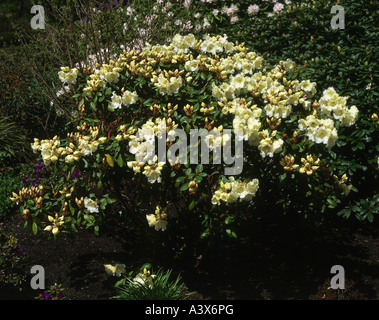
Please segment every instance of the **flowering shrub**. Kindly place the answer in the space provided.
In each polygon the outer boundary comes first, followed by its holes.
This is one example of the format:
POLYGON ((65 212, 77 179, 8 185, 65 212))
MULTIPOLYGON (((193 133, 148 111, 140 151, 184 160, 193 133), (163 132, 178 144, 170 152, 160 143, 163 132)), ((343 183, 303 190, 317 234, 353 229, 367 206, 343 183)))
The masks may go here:
MULTIPOLYGON (((360 221, 372 222, 379 209, 377 201, 378 193, 377 183, 379 171, 377 167, 378 141, 378 124, 375 119, 370 117, 378 111, 376 103, 378 91, 372 81, 377 78, 377 55, 374 51, 377 41, 374 35, 375 22, 378 18, 374 1, 356 1, 346 0, 337 2, 308 0, 287 4, 283 1, 276 1, 285 5, 281 13, 268 16, 274 2, 263 2, 257 15, 250 17, 241 15, 245 12, 242 5, 237 3, 240 7, 239 13, 240 21, 235 25, 226 23, 215 26, 215 30, 219 33, 226 31, 236 34, 236 39, 246 42, 246 46, 261 53, 267 63, 275 64, 282 59, 289 58, 296 62, 298 80, 311 79, 321 88, 333 87, 341 97, 348 97, 349 105, 359 105, 359 112, 354 123, 349 126, 338 126, 338 140, 323 159, 330 163, 332 171, 340 178, 346 173, 352 186, 349 197, 336 199, 332 193, 328 198, 325 213, 337 214, 345 218, 355 217, 360 221), (341 5, 350 19, 346 19, 345 29, 332 29, 330 20, 336 15, 331 13, 331 8, 335 5, 341 5), (361 34, 368 34, 362 42, 361 34), (367 12, 375 12, 368 16, 367 12), (368 202, 374 205, 368 206, 368 202)), ((322 104, 324 90, 318 90, 313 98, 322 104)), ((355 113, 354 107, 350 113, 355 113)), ((333 116, 339 116, 337 111, 333 116)))
POLYGON ((35 138, 32 148, 50 172, 56 175, 56 182, 23 189, 11 199, 19 203, 21 211, 35 234, 40 228, 56 236, 61 231, 93 228, 97 234, 104 219, 110 212, 108 205, 117 202, 131 213, 137 206, 137 217, 130 213, 127 217, 132 225, 145 212, 144 226, 168 232, 174 239, 180 238, 186 241, 224 234, 236 237, 232 224, 249 216, 248 209, 262 202, 265 197, 285 210, 297 210, 306 216, 313 210, 319 210, 331 194, 337 199, 348 195, 351 186, 347 175, 333 177, 332 165, 322 157, 330 152, 338 139, 338 128, 354 125, 358 115, 358 108, 351 105, 331 87, 321 88, 322 98, 318 101, 313 98, 317 92, 317 84, 309 80, 298 80, 296 64, 288 59, 275 65, 268 65, 262 56, 247 49, 243 43, 229 41, 227 36, 205 36, 200 40, 192 34, 182 35, 176 34, 169 45, 149 44, 142 50, 125 51, 117 58, 95 68, 88 66, 84 75, 74 68, 62 67, 60 77, 63 84, 72 87, 80 115, 77 120, 75 132, 68 132, 66 137, 40 140, 35 138), (235 157, 225 157, 225 151, 234 142, 235 157), (290 199, 294 192, 303 200, 293 205, 290 199), (166 153, 156 155, 156 146, 166 153), (224 149, 222 164, 218 151, 224 149), (203 132, 194 138, 193 132, 203 132))
MULTIPOLYGON (((247 47, 260 53, 267 63, 275 65, 281 60, 291 59, 296 63, 297 80, 310 80, 317 83, 318 88, 324 88, 315 93, 314 99, 320 101, 325 89, 333 87, 340 96, 347 97, 350 105, 359 105, 359 112, 353 125, 338 127, 338 139, 335 146, 323 157, 324 161, 329 163, 334 173, 341 177, 346 173, 352 186, 349 197, 337 199, 332 192, 328 198, 327 203, 322 209, 323 214, 337 214, 345 218, 353 216, 359 220, 372 222, 379 209, 378 203, 369 209, 361 203, 377 203, 378 189, 372 186, 377 184, 379 170, 376 165, 379 147, 377 141, 378 126, 376 121, 368 117, 378 112, 376 103, 378 92, 373 82, 378 76, 376 72, 378 59, 374 49, 377 45, 375 33, 378 15, 374 1, 353 0, 333 1, 324 0, 320 1, 309 0, 299 1, 275 0, 246 2, 242 1, 231 1, 203 0, 198 10, 202 15, 198 18, 207 17, 211 23, 211 34, 229 34, 235 40, 246 43, 247 47), (330 11, 334 5, 342 6, 349 17, 345 22, 345 29, 333 29, 330 22, 335 15, 330 11), (364 42, 361 37, 362 33, 367 35, 364 42), (367 11, 374 14, 367 15, 367 11)), ((290 197, 298 199, 297 185, 293 185, 294 191, 290 197)), ((315 208, 309 207, 314 214, 320 211, 315 208)), ((283 194, 282 199, 287 198, 287 194, 283 194)), ((350 113, 355 113, 354 107, 350 113)))

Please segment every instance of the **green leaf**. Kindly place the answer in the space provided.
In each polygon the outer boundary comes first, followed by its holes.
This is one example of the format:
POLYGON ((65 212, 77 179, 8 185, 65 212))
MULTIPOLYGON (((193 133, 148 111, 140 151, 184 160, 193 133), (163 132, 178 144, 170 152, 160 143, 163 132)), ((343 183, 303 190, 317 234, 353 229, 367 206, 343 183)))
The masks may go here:
POLYGON ((80 159, 82 159, 84 163, 84 167, 87 168, 88 168, 88 164, 87 160, 83 157, 80 159))
POLYGON ((188 190, 189 186, 189 183, 185 183, 180 189, 180 191, 183 191, 188 190))
POLYGON ((97 108, 95 103, 93 102, 91 102, 90 105, 91 109, 95 112, 97 111, 97 108))
POLYGON ((197 205, 197 201, 196 201, 193 199, 188 208, 189 208, 190 211, 192 211, 195 207, 197 205))
POLYGON ((75 211, 75 210, 72 206, 70 202, 69 204, 69 209, 71 214, 74 215, 75 211))
POLYGON ((117 159, 117 164, 120 166, 118 167, 123 167, 124 166, 124 162, 121 154, 120 154, 117 159))
POLYGON ((230 229, 226 229, 226 232, 229 237, 233 238, 237 238, 237 234, 233 231, 230 229))
POLYGON ((35 221, 33 221, 32 228, 33 235, 36 235, 38 230, 38 227, 35 221))
POLYGON ((185 176, 181 176, 177 178, 175 184, 175 186, 177 186, 184 181, 186 177, 185 176))
POLYGON ((224 223, 227 225, 233 222, 234 220, 232 216, 227 216, 225 219, 224 223))

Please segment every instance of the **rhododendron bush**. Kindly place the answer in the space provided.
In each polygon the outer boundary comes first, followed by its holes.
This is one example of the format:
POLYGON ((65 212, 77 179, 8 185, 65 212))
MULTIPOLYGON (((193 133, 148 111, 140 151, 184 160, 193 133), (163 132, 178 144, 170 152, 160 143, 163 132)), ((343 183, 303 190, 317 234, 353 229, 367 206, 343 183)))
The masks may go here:
POLYGON ((58 71, 62 86, 73 86, 80 116, 75 121, 76 130, 64 136, 43 140, 35 139, 31 146, 55 178, 54 183, 25 188, 13 194, 12 200, 18 203, 27 225, 36 233, 43 230, 55 236, 60 233, 90 228, 99 233, 104 222, 111 215, 127 219, 130 226, 152 231, 158 235, 181 239, 204 238, 221 235, 236 236, 233 226, 245 219, 254 219, 255 208, 262 208, 268 202, 284 211, 299 212, 306 216, 321 211, 332 194, 335 200, 348 195, 352 188, 347 175, 337 177, 323 157, 332 150, 338 138, 338 128, 354 125, 359 110, 348 103, 348 97, 340 96, 333 87, 318 88, 313 80, 296 80, 296 65, 292 60, 281 61, 276 65, 268 65, 259 54, 250 51, 241 43, 229 41, 227 35, 211 36, 207 35, 200 39, 191 34, 183 35, 174 36, 169 45, 147 44, 142 51, 125 51, 117 58, 95 68, 87 66, 82 74, 77 69, 64 66, 58 71), (234 162, 218 159, 216 149, 221 149, 230 144, 234 152, 234 162), (166 149, 176 151, 163 156, 145 150, 160 150, 162 140, 166 149), (195 129, 206 133, 195 139, 188 139, 195 129), (319 102, 313 98, 318 90, 323 93, 319 102), (197 162, 193 161, 191 152, 197 148, 197 162), (209 161, 199 161, 207 152, 209 161), (231 168, 237 169, 228 173, 225 168, 231 168))

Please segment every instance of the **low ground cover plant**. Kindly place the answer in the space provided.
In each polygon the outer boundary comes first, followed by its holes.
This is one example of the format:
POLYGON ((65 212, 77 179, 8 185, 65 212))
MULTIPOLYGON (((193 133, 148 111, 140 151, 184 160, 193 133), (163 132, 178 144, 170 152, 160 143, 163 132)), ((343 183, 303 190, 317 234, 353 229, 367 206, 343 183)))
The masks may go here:
POLYGON ((183 300, 188 299, 191 294, 185 292, 186 289, 184 285, 181 281, 181 276, 179 275, 174 279, 172 276, 172 270, 166 270, 160 269, 155 273, 147 263, 146 267, 145 264, 137 274, 130 272, 129 275, 116 282, 115 289, 118 295, 111 298, 113 299, 120 300, 183 300))
POLYGON ((6 234, 0 234, 0 286, 3 287, 7 285, 12 286, 21 290, 23 288, 26 278, 22 268, 20 268, 20 264, 26 255, 26 249, 20 245, 18 240, 15 236, 6 234))

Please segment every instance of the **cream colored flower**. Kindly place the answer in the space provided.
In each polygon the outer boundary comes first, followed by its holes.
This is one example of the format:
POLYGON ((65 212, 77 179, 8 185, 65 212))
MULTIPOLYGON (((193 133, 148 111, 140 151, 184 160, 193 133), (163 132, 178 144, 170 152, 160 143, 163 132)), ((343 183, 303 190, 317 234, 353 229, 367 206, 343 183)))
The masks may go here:
POLYGON ((168 223, 166 219, 167 218, 166 209, 162 209, 159 205, 155 207, 157 208, 156 209, 154 214, 145 215, 148 222, 149 227, 154 227, 157 231, 161 230, 164 231, 167 229, 167 225, 168 223))
POLYGON ((123 264, 117 264, 113 265, 109 264, 104 264, 105 270, 108 275, 110 275, 120 277, 121 275, 126 273, 126 266, 123 264))
POLYGON ((141 271, 133 280, 133 282, 137 285, 142 285, 147 286, 150 288, 154 287, 153 286, 153 279, 157 276, 152 274, 145 268, 144 267, 143 274, 141 271))
POLYGON ((111 102, 108 107, 109 107, 110 110, 113 111, 116 109, 117 109, 121 108, 122 102, 122 97, 118 95, 114 92, 113 93, 111 98, 111 102))
POLYGON ((87 197, 84 200, 84 205, 86 209, 92 213, 98 213, 99 211, 99 207, 95 201, 87 197))
POLYGON ((122 96, 122 104, 126 106, 132 104, 136 103, 138 96, 136 92, 137 91, 130 92, 132 91, 126 90, 125 91, 122 96))

